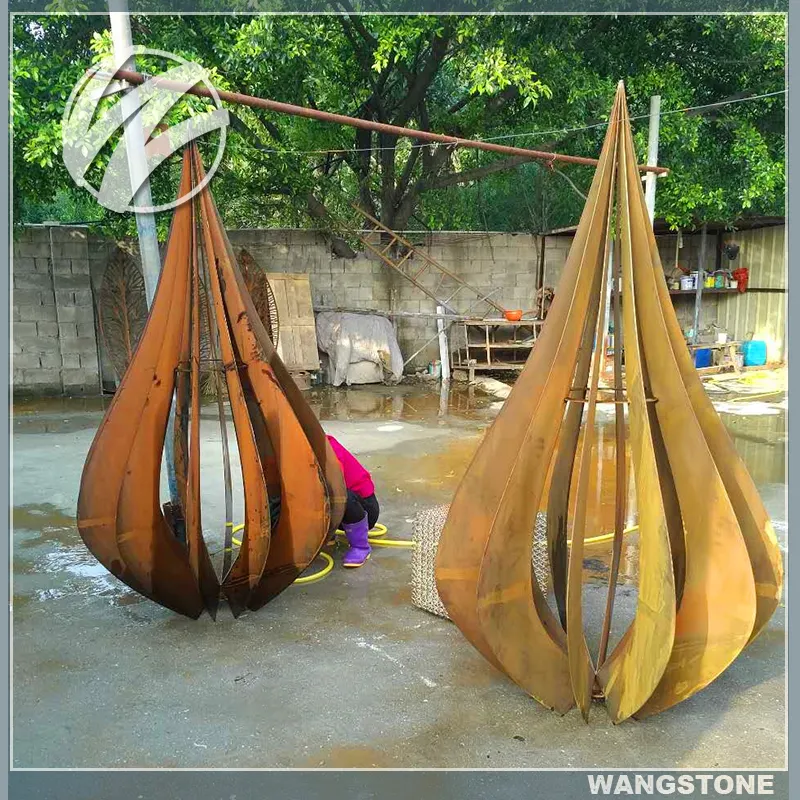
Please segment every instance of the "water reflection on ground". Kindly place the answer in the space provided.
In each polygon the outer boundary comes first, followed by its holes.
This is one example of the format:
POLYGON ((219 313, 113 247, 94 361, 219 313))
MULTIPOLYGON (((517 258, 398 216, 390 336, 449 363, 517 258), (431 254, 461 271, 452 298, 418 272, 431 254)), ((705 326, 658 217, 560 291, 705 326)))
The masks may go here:
MULTIPOLYGON (((472 457, 483 433, 503 404, 473 386, 457 383, 443 389, 435 381, 408 381, 398 386, 314 387, 304 393, 309 403, 321 421, 404 423, 465 428, 464 435, 423 458, 412 446, 407 453, 393 453, 390 460, 375 454, 367 458, 369 468, 375 470, 384 482, 396 482, 399 491, 417 492, 448 503, 472 457)), ((777 393, 769 401, 714 397, 722 420, 760 491, 785 492, 786 472, 787 418, 785 396, 777 393)), ((616 483, 616 453, 613 405, 599 406, 591 458, 586 537, 598 537, 613 530, 616 483)), ((96 427, 111 399, 95 398, 15 401, 13 426, 15 434, 64 433, 96 427)), ((586 544, 584 564, 585 576, 589 582, 607 580, 611 549, 610 540, 586 544)), ((635 530, 625 535, 619 581, 635 585, 638 573, 638 542, 635 530)), ((635 491, 628 463, 628 509, 626 525, 636 526, 635 491)), ((785 513, 781 515, 771 509, 777 531, 784 542, 786 531, 785 513)), ((217 406, 209 404, 203 408, 203 419, 213 423, 217 406)))

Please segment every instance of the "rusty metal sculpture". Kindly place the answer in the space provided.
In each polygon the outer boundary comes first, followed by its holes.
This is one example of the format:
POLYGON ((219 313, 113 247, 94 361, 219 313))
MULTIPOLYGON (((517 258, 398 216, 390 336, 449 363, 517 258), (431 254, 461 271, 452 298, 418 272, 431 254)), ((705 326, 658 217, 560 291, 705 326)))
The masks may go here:
POLYGON ((624 89, 620 83, 591 190, 543 332, 503 409, 485 436, 458 489, 439 543, 436 570, 438 591, 449 614, 468 640, 494 665, 542 704, 563 714, 576 705, 587 720, 592 697, 603 697, 613 722, 653 715, 689 697, 719 676, 764 626, 779 603, 783 569, 775 534, 754 485, 699 380, 670 301, 637 170, 624 89), (615 333, 614 382, 616 466, 615 529, 606 606, 597 661, 591 657, 584 634, 582 594, 583 543, 587 524, 587 489, 607 323, 609 286, 615 333), (639 583, 635 618, 610 655, 606 658, 625 518, 628 468, 635 479, 639 534, 639 583), (536 513, 547 510, 549 557, 558 616, 551 609, 531 573, 530 554, 536 513))
MULTIPOLYGON (((257 610, 289 585, 309 566, 341 519, 346 497, 342 473, 318 421, 283 365, 252 303, 208 188, 175 210, 158 290, 142 338, 92 444, 82 476, 78 508, 78 528, 86 545, 105 567, 134 590, 179 613, 197 619, 205 608, 214 617, 222 595, 236 617, 245 609, 257 610), (242 468, 245 517, 240 549, 232 565, 227 557, 221 580, 217 576, 202 534, 200 494, 200 293, 208 287, 212 298, 204 307, 211 310, 242 468), (174 444, 180 507, 165 514, 160 502, 161 461, 173 397, 175 404, 174 444), (280 497, 280 511, 273 531, 270 519, 270 499, 280 497), (177 519, 185 529, 185 537, 178 537, 177 519)), ((193 144, 184 153, 180 197, 203 179, 203 167, 193 144)))

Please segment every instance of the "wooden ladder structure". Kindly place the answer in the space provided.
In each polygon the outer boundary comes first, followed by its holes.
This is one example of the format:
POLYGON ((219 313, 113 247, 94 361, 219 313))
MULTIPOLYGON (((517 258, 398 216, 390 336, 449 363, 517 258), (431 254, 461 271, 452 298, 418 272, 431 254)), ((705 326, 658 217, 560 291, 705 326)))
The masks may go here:
POLYGON ((363 217, 370 227, 363 231, 350 230, 368 250, 378 256, 385 265, 395 271, 448 312, 455 315, 460 313, 450 304, 456 295, 464 289, 468 290, 478 296, 472 305, 478 302, 485 302, 490 309, 498 312, 501 316, 505 314, 506 309, 492 299, 482 290, 472 285, 437 261, 396 232, 386 226, 356 204, 351 202, 352 207, 363 217), (421 283, 422 276, 433 269, 441 275, 440 283, 446 276, 457 284, 455 291, 446 299, 439 298, 435 292, 421 283), (388 235, 388 243, 377 245, 369 239, 376 231, 388 235), (399 257, 392 254, 392 250, 398 243, 404 247, 405 253, 399 257), (413 268, 411 262, 412 257, 417 257, 421 263, 413 268))

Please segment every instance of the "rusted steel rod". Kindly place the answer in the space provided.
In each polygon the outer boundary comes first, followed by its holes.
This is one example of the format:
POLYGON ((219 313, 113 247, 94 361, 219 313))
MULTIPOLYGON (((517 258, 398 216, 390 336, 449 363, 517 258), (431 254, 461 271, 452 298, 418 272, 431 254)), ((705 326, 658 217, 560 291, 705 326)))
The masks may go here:
MULTIPOLYGON (((217 90, 218 97, 226 102, 272 111, 399 136, 408 137, 422 141, 434 142, 504 154, 522 156, 551 163, 556 162, 578 164, 588 166, 597 166, 597 159, 515 147, 484 141, 467 139, 421 130, 412 129, 334 113, 223 90, 217 90)), ((211 91, 204 87, 147 75, 132 71, 119 69, 114 77, 139 86, 149 79, 160 88, 202 97, 213 98, 211 91)), ((662 174, 668 174, 669 170, 665 167, 638 165, 639 172, 662 174)))

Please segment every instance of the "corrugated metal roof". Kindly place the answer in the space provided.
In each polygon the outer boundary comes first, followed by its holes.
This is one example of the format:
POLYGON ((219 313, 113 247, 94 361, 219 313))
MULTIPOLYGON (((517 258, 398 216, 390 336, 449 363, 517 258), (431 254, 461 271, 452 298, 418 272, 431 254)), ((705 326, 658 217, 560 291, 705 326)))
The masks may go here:
MULTIPOLYGON (((732 224, 720 222, 708 222, 707 227, 708 233, 726 232, 771 227, 785 224, 785 216, 753 216, 741 218, 732 224)), ((675 233, 664 219, 655 219, 654 224, 655 235, 671 234, 675 233)), ((574 233, 577 229, 577 225, 550 230, 543 235, 550 236, 565 236, 574 233)), ((684 234, 700 233, 701 223, 697 223, 693 226, 681 229, 684 234)))

